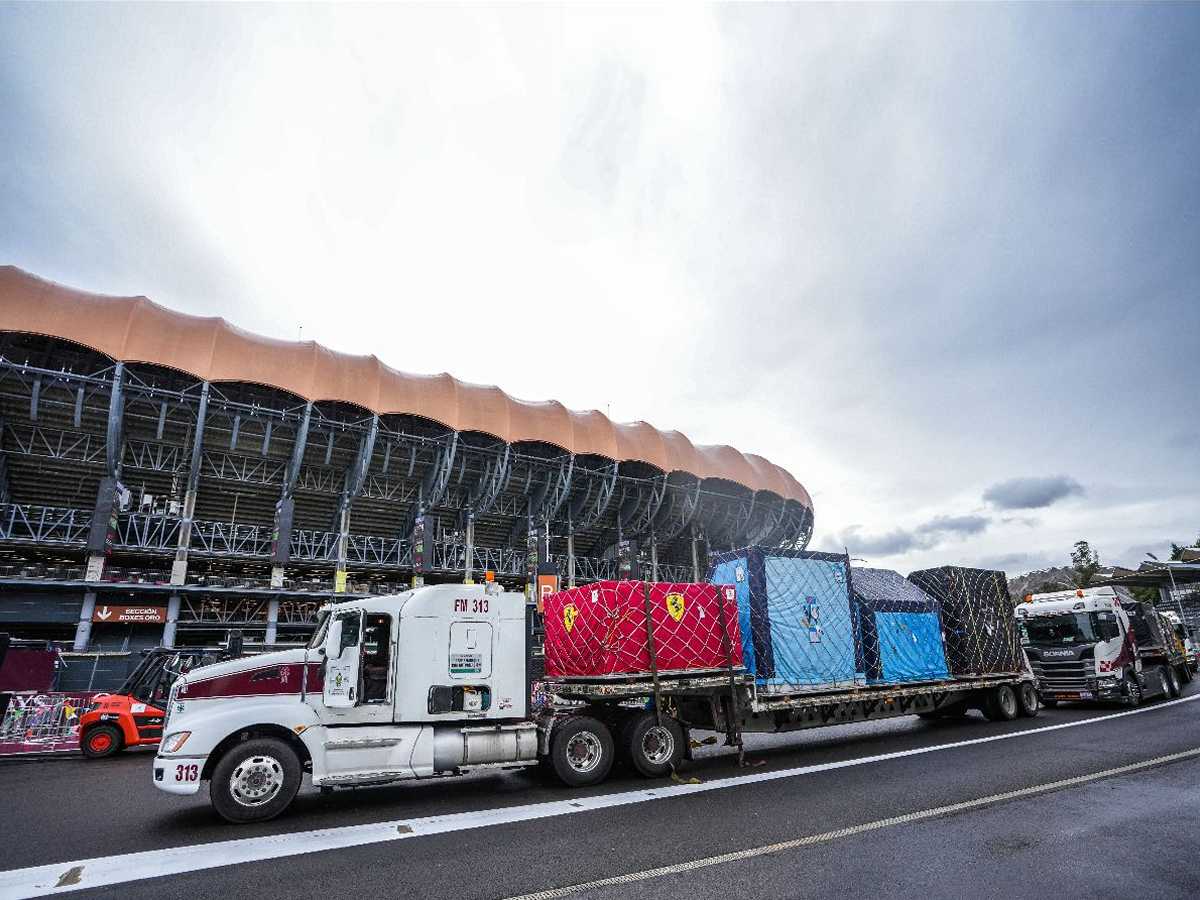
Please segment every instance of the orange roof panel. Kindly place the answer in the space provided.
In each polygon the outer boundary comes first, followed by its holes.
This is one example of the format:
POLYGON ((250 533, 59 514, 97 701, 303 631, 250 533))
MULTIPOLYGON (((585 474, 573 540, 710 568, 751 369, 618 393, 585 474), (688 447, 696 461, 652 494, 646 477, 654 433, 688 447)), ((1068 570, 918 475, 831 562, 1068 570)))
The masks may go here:
POLYGON ((615 423, 597 411, 571 411, 556 401, 529 402, 515 399, 497 387, 468 384, 445 374, 417 375, 395 371, 375 357, 338 353, 315 343, 283 341, 248 333, 219 318, 194 316, 169 310, 143 297, 111 297, 88 293, 49 282, 11 266, 0 267, 0 329, 55 337, 87 346, 117 361, 150 363, 173 368, 210 382, 250 382, 273 387, 312 401, 341 401, 378 413, 413 414, 437 421, 456 431, 480 431, 508 442, 540 440, 576 454, 594 454, 618 461, 643 461, 665 472, 684 471, 701 478, 721 478, 753 490, 765 490, 812 508, 808 492, 789 472, 759 456, 743 454, 730 446, 696 446, 681 432, 659 430, 644 422, 615 423))

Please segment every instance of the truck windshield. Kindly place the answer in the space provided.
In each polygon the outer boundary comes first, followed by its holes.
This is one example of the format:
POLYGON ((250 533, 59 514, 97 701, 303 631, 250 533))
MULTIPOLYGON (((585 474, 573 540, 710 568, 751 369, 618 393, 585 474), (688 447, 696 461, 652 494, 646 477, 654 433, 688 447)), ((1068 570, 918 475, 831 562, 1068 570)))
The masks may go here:
POLYGON ((1113 639, 1119 635, 1117 623, 1112 613, 1067 613, 1044 617, 1028 617, 1024 623, 1030 644, 1038 645, 1090 644, 1113 639))
POLYGON ((326 609, 321 611, 312 637, 306 646, 309 650, 323 645, 330 617, 330 610, 326 609))

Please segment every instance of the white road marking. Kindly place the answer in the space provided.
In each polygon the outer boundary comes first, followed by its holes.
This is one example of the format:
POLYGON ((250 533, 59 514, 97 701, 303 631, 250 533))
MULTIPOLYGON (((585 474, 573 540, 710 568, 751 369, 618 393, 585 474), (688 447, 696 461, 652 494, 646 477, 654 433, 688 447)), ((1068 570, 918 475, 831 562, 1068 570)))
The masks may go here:
POLYGON ((696 784, 667 784, 647 789, 511 807, 232 840, 64 862, 0 872, 0 900, 16 900, 228 866, 331 850, 568 815, 813 774, 1106 722, 1119 718, 1163 710, 1178 704, 1200 700, 1200 693, 1188 697, 1110 714, 990 736, 839 761, 712 780, 696 784))
POLYGON ((1036 795, 1116 776, 1185 759, 1200 756, 1200 747, 1191 750, 1081 776, 906 814, 776 843, 588 882, 509 898, 507 900, 555 900, 581 892, 599 888, 623 885, 800 848, 866 832, 941 816, 1002 802, 1036 795))

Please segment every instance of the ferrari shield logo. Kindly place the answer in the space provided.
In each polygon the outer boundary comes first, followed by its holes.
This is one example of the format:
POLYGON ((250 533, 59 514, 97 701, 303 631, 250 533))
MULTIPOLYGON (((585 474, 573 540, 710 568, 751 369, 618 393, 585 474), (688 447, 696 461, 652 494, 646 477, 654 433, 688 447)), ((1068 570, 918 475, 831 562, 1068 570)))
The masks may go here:
POLYGON ((563 608, 563 620, 565 629, 569 634, 572 630, 579 611, 574 604, 569 604, 563 608))
POLYGON ((677 593, 668 593, 665 598, 666 607, 669 614, 676 622, 680 622, 685 612, 685 599, 683 594, 677 593))

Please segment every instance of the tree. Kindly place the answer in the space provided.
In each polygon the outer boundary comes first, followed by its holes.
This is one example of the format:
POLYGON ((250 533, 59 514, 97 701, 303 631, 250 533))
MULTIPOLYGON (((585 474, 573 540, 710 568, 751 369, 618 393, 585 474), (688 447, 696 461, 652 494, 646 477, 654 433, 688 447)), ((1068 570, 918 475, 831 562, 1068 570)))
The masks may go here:
POLYGON ((1098 554, 1090 546, 1086 540, 1077 541, 1071 554, 1072 568, 1072 579, 1077 588, 1088 588, 1099 569, 1100 565, 1098 554))
POLYGON ((1173 561, 1177 561, 1182 560, 1182 554, 1185 549, 1191 549, 1196 547, 1200 547, 1200 535, 1198 535, 1197 539, 1192 546, 1179 545, 1172 542, 1172 549, 1170 559, 1173 561))

